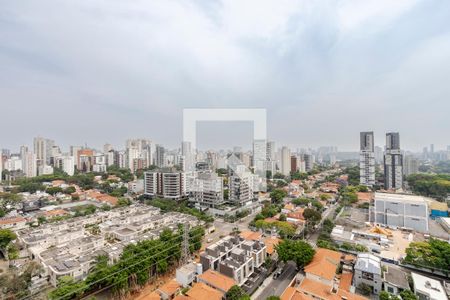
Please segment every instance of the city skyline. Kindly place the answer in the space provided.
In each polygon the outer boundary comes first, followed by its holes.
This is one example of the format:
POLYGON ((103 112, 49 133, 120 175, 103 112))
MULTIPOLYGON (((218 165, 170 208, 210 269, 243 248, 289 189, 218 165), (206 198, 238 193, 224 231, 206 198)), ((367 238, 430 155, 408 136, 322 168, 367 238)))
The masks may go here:
MULTIPOLYGON (((15 145, 9 145, 3 141, 0 145, 0 149, 7 149, 14 153, 19 153, 22 146, 30 147, 33 152, 33 138, 45 138, 54 141, 56 146, 60 147, 62 152, 69 152, 71 146, 79 146, 91 149, 102 150, 105 145, 110 145, 115 150, 126 150, 127 141, 131 139, 145 139, 150 141, 155 145, 160 145, 169 151, 182 149, 183 141, 166 144, 153 139, 149 136, 129 136, 116 144, 109 141, 99 142, 92 144, 85 142, 62 143, 58 140, 46 135, 38 135, 31 138, 23 143, 15 145)), ((316 150, 322 147, 337 147, 337 152, 352 152, 356 153, 360 151, 360 141, 359 137, 360 131, 354 138, 353 144, 356 145, 352 148, 342 148, 337 145, 329 144, 318 144, 314 145, 298 144, 285 144, 273 139, 267 139, 267 142, 274 142, 276 147, 275 151, 280 151, 282 147, 286 146, 293 152, 312 149, 316 150)), ((195 149, 201 151, 207 151, 211 150, 218 151, 232 151, 234 147, 239 147, 245 152, 251 152, 253 147, 252 143, 254 141, 251 137, 251 133, 249 133, 247 139, 240 138, 240 143, 223 143, 221 147, 209 147, 204 145, 201 135, 198 144, 201 145, 195 149)), ((403 146, 405 144, 402 132, 399 133, 402 135, 402 150, 407 152, 416 153, 423 153, 425 147, 429 153, 432 146, 434 152, 445 151, 449 151, 450 145, 438 145, 434 143, 420 145, 414 149, 403 146)), ((386 145, 386 131, 377 137, 377 133, 373 131, 375 143, 373 147, 380 147, 384 152, 386 145)))
MULTIPOLYGON (((3 129, 1 143, 15 149, 37 135, 48 136, 63 145, 84 144, 100 147, 103 141, 118 145, 129 137, 144 136, 174 148, 182 139, 182 108, 266 108, 268 112, 268 137, 292 148, 306 146, 335 145, 344 150, 358 150, 357 134, 361 131, 375 131, 375 145, 382 145, 384 132, 401 131, 403 148, 419 150, 433 142, 439 150, 450 144, 445 134, 450 126, 447 78, 450 74, 449 3, 437 1, 363 1, 355 5, 347 1, 332 2, 281 1, 275 11, 269 2, 249 2, 245 5, 216 2, 135 3, 130 6, 118 3, 105 6, 99 1, 55 5, 52 1, 26 2, 9 1, 2 4, 0 35, 0 95, 4 111, 0 123, 3 129)), ((212 129, 202 129, 211 147, 220 147, 214 137, 232 131, 235 137, 241 133, 246 137, 249 125, 237 126, 232 130, 213 125, 212 129)))

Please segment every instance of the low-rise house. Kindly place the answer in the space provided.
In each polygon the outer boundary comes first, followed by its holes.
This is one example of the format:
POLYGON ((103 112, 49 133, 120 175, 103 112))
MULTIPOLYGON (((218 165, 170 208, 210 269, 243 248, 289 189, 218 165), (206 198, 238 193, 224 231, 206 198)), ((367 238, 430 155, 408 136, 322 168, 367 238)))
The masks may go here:
POLYGON ((23 229, 27 227, 26 225, 27 221, 25 218, 18 216, 20 217, 0 218, 0 229, 11 229, 15 231, 23 229))
POLYGON ((227 236, 221 240, 207 247, 204 252, 200 255, 200 260, 204 271, 211 269, 219 272, 235 280, 238 285, 242 285, 250 275, 254 272, 254 267, 258 268, 263 264, 266 257, 266 246, 260 241, 245 240, 238 236, 227 236))
POLYGON ((448 299, 444 288, 440 281, 415 273, 411 273, 412 278, 414 286, 414 293, 418 296, 419 300, 446 300, 448 299))
POLYGON ((194 262, 182 266, 176 270, 176 281, 185 288, 192 284, 196 278, 197 275, 202 274, 202 266, 201 264, 193 263, 194 262))
POLYGON ((305 267, 306 276, 300 276, 294 279, 281 296, 281 300, 344 300, 361 300, 367 299, 352 292, 351 283, 353 274, 349 272, 345 272, 338 276, 336 272, 339 267, 344 256, 339 252, 326 249, 318 248, 311 263, 305 267))
POLYGON ((198 300, 202 299, 209 300, 222 300, 223 296, 223 294, 217 290, 201 282, 200 283, 193 284, 195 285, 187 292, 187 297, 188 295, 189 299, 198 300))
POLYGON ((409 290, 409 285, 407 275, 403 270, 397 267, 390 265, 386 265, 387 270, 383 273, 383 280, 384 284, 383 285, 384 291, 388 292, 392 294, 397 295, 404 290, 409 290))
POLYGON ((322 248, 318 248, 315 254, 313 259, 305 268, 306 278, 321 282, 328 285, 332 285, 334 281, 336 275, 336 271, 340 264, 342 254, 339 252, 327 249, 322 248))
POLYGON ((211 270, 208 270, 202 274, 197 276, 198 283, 199 282, 201 282, 219 291, 223 294, 226 294, 228 291, 232 286, 236 285, 236 282, 232 279, 215 271, 211 270))
POLYGON ((125 246, 131 243, 157 238, 165 227, 177 232, 179 223, 189 223, 192 227, 201 224, 195 217, 180 213, 167 213, 159 216, 159 209, 141 205, 133 205, 128 207, 119 208, 109 211, 101 211, 88 216, 73 218, 57 222, 44 224, 36 228, 28 228, 17 231, 19 241, 25 246, 31 259, 35 260, 43 266, 51 284, 56 286, 59 277, 69 275, 77 279, 84 279, 91 269, 98 255, 106 255, 110 264, 118 261, 125 246))
POLYGON ((356 263, 354 269, 354 278, 353 285, 358 288, 361 284, 365 284, 371 287, 374 294, 379 294, 382 290, 382 286, 383 278, 382 280, 381 262, 380 258, 368 253, 362 253, 357 255, 356 263))
POLYGON ((175 280, 172 280, 159 288, 158 287, 157 291, 160 295, 162 300, 173 299, 181 290, 182 286, 175 280))

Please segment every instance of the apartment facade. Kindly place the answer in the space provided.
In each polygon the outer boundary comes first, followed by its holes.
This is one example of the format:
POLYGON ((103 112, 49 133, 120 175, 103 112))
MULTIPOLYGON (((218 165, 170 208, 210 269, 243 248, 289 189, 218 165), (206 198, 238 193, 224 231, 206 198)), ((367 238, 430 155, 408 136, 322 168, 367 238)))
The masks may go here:
POLYGON ((180 171, 176 171, 172 169, 168 170, 149 171, 144 173, 144 194, 145 194, 151 197, 160 197, 168 199, 179 200, 186 198, 187 194, 186 185, 186 178, 185 173, 180 171))
POLYGON ((200 172, 195 175, 192 182, 189 187, 190 194, 189 199, 190 201, 195 203, 202 207, 213 207, 224 203, 223 188, 223 178, 212 172, 200 172))
POLYGON ((360 184, 371 187, 375 184, 375 163, 374 140, 374 132, 360 132, 360 160, 359 164, 360 168, 360 184))
POLYGON ((221 240, 207 247, 204 252, 200 255, 200 262, 203 268, 203 271, 212 270, 216 271, 233 279, 238 285, 242 285, 253 272, 255 268, 261 267, 267 255, 267 248, 262 242, 246 240, 238 236, 227 236, 221 240))
POLYGON ((386 133, 386 151, 384 157, 384 171, 385 179, 384 186, 386 190, 392 189, 397 190, 403 188, 403 155, 400 149, 400 137, 398 132, 386 133))
POLYGON ((379 294, 382 290, 382 284, 383 282, 381 266, 381 262, 380 258, 368 253, 362 253, 358 254, 354 268, 353 286, 357 287, 361 285, 361 284, 365 284, 371 287, 374 294, 379 294))

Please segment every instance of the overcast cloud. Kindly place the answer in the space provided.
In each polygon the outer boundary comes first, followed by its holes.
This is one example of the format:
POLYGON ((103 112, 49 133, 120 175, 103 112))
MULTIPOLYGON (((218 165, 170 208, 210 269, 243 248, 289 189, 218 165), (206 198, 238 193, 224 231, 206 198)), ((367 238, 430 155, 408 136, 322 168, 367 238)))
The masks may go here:
MULTIPOLYGON (((54 139, 62 146, 87 143, 98 148, 106 141, 122 147, 126 138, 145 137, 172 147, 178 146, 182 136, 182 108, 266 108, 268 112, 268 135, 280 145, 285 144, 294 148, 336 144, 340 149, 357 150, 359 143, 359 131, 374 130, 379 146, 383 145, 385 131, 400 131, 403 148, 418 149, 433 142, 438 149, 450 144, 450 2, 443 0, 406 1, 402 0, 326 1, 261 1, 166 1, 120 1, 116 0, 58 1, 39 0, 33 1, 0 0, 0 145, 9 149, 31 143, 33 136, 40 135, 54 139)), ((251 136, 251 127, 244 124, 241 131, 234 125, 229 131, 223 126, 207 126, 199 130, 202 134, 198 141, 205 147, 221 147, 224 142, 237 144, 251 136)))

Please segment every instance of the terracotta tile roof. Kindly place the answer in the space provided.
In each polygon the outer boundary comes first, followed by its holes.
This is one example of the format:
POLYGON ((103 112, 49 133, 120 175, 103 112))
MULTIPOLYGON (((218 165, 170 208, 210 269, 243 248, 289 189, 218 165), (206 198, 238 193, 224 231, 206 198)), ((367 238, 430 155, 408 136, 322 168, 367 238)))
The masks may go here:
POLYGON ((291 203, 287 203, 286 205, 285 203, 284 209, 290 210, 294 210, 295 209, 295 205, 291 203))
POLYGON ((304 278, 302 282, 298 288, 298 290, 302 292, 317 298, 327 300, 341 300, 343 296, 348 300, 367 300, 367 298, 339 289, 338 289, 336 293, 332 293, 332 287, 317 281, 306 278, 304 278))
POLYGON ((114 206, 118 204, 118 198, 116 197, 104 194, 101 195, 96 198, 96 199, 101 202, 105 202, 110 204, 114 206))
POLYGON ((280 298, 282 300, 313 300, 313 298, 304 294, 293 287, 288 287, 283 293, 280 298))
POLYGON ((272 255, 275 251, 275 246, 279 244, 281 240, 277 238, 272 237, 268 237, 264 239, 264 243, 266 246, 267 247, 266 252, 270 255, 272 255))
POLYGON ((198 276, 199 279, 204 282, 213 287, 226 292, 233 286, 237 283, 231 278, 212 270, 208 270, 202 274, 198 276))
POLYGON ((292 179, 291 184, 300 185, 302 183, 301 180, 293 180, 292 179))
POLYGON ((172 299, 175 300, 192 300, 193 298, 183 295, 179 295, 174 298, 172 299))
POLYGON ((47 217, 59 216, 63 215, 68 214, 68 212, 62 209, 53 209, 55 210, 46 211, 42 214, 47 217))
POLYGON ((288 286, 284 291, 280 297, 281 300, 288 300, 292 299, 292 296, 296 293, 296 289, 294 287, 288 286))
POLYGON ((374 199, 374 194, 369 192, 357 192, 358 201, 363 202, 369 202, 374 199))
POLYGON ((160 300, 161 298, 161 296, 155 291, 153 291, 153 292, 145 296, 141 297, 139 297, 139 300, 160 300))
POLYGON ((101 202, 105 202, 110 204, 113 205, 113 206, 118 204, 118 198, 105 194, 99 192, 94 190, 89 190, 85 192, 85 193, 87 197, 94 199, 101 202))
POLYGON ((287 216, 289 218, 297 219, 300 220, 304 220, 304 216, 303 215, 304 210, 303 208, 299 208, 297 209, 293 212, 288 213, 287 216))
POLYGON ((340 280, 339 289, 350 292, 350 287, 352 282, 353 274, 351 273, 343 273, 341 276, 340 280))
POLYGON ((259 232, 248 231, 244 231, 240 233, 240 236, 245 239, 248 240, 258 241, 262 238, 262 234, 259 232))
POLYGON ((268 223, 273 223, 279 221, 277 219, 273 218, 267 218, 263 220, 268 223))
POLYGON ((51 182, 53 187, 57 187, 62 185, 66 183, 64 180, 54 180, 51 182))
POLYGON ((207 300, 221 300, 223 296, 223 294, 217 290, 214 289, 210 287, 203 283, 196 283, 187 293, 188 296, 196 300, 206 299, 207 300))
POLYGON ((178 284, 176 280, 172 279, 171 281, 165 284, 158 289, 158 291, 162 292, 167 295, 171 296, 175 294, 177 291, 181 289, 181 285, 178 284))
POLYGON ((318 276, 327 280, 333 280, 336 274, 336 270, 340 262, 342 254, 338 252, 328 249, 318 248, 311 263, 305 267, 305 273, 310 273, 314 275, 318 276))
POLYGON ((0 219, 0 225, 4 225, 17 223, 22 222, 26 222, 26 219, 22 217, 14 217, 10 218, 6 218, 0 219))

